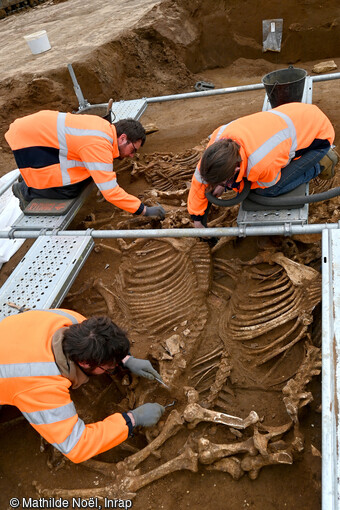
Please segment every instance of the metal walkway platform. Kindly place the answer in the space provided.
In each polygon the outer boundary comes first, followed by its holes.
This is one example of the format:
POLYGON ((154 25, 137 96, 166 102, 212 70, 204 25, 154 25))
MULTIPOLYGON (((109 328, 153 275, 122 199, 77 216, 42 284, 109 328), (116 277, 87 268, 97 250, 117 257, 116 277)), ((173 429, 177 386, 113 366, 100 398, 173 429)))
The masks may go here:
POLYGON ((17 309, 8 305, 9 302, 19 307, 34 309, 47 309, 59 306, 63 300, 92 249, 94 245, 93 239, 89 236, 70 237, 66 236, 41 236, 36 241, 1 288, 0 293, 0 319, 18 313, 17 309))
POLYGON ((96 187, 91 182, 73 202, 70 208, 65 215, 51 215, 47 216, 22 214, 12 226, 13 229, 20 230, 52 230, 57 229, 62 230, 67 227, 80 209, 85 201, 94 189, 96 187))

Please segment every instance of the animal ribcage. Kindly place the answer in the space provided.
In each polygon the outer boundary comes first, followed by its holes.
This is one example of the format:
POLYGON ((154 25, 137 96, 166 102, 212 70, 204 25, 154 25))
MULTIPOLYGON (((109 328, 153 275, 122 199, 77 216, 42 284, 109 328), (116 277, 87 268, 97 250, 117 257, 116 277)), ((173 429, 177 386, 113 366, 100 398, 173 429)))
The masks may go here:
POLYGON ((154 189, 162 191, 171 191, 186 188, 186 183, 190 182, 196 165, 200 158, 203 151, 203 143, 201 147, 196 147, 175 155, 171 153, 166 154, 162 153, 155 153, 151 155, 146 155, 143 161, 138 161, 135 166, 133 173, 139 175, 143 174, 148 183, 150 183, 154 189))
POLYGON ((149 336, 156 336, 177 330, 181 323, 190 328, 199 323, 202 318, 206 319, 206 308, 203 297, 207 290, 209 284, 210 266, 210 258, 208 246, 195 241, 189 243, 179 240, 173 242, 157 240, 146 241, 143 245, 139 244, 138 249, 128 251, 125 256, 114 285, 117 303, 130 327, 139 333, 147 332, 149 336))
POLYGON ((231 294, 225 309, 220 318, 219 329, 220 336, 231 355, 235 372, 239 371, 238 382, 247 380, 258 386, 272 386, 283 382, 292 377, 298 368, 304 356, 304 349, 302 340, 308 338, 307 332, 312 319, 312 311, 320 299, 320 282, 318 278, 308 283, 308 293, 304 286, 294 285, 283 267, 277 264, 243 267, 236 281, 236 286, 231 294))

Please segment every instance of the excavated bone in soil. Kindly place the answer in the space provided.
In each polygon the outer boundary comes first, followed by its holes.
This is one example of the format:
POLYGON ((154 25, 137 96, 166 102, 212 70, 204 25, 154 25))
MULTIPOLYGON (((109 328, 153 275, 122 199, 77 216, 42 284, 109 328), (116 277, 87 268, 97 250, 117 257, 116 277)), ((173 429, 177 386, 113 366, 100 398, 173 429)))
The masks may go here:
POLYGON ((141 450, 135 454, 130 456, 123 461, 117 464, 117 469, 121 471, 124 470, 133 470, 151 454, 167 441, 171 437, 177 433, 179 429, 183 426, 184 422, 183 418, 177 410, 172 410, 167 419, 160 433, 154 440, 141 450))
POLYGON ((313 345, 306 344, 306 356, 295 377, 289 381, 287 383, 282 390, 284 396, 283 401, 286 407, 287 412, 295 424, 298 424, 298 412, 301 407, 305 406, 313 400, 313 396, 311 392, 307 392, 306 389, 307 384, 311 381, 312 377, 320 374, 321 368, 321 350, 313 345))
POLYGON ((200 438, 198 441, 198 447, 199 459, 200 463, 205 464, 211 464, 220 459, 225 457, 230 456, 241 453, 248 453, 253 456, 257 456, 258 450, 254 445, 254 441, 252 436, 246 440, 241 442, 236 443, 224 444, 216 444, 212 442, 205 438, 200 438))
POLYGON ((298 281, 299 285, 295 285, 281 264, 291 267, 286 257, 279 257, 280 264, 273 262, 275 255, 267 253, 246 263, 234 261, 234 275, 230 265, 219 259, 215 262, 217 274, 223 276, 223 271, 235 281, 229 290, 221 286, 215 287, 218 295, 224 296, 227 290, 228 301, 224 312, 220 314, 220 335, 231 355, 235 376, 246 377, 252 382, 264 387, 269 387, 283 382, 294 374, 303 360, 303 352, 301 348, 294 351, 298 354, 292 357, 291 350, 302 340, 308 338, 308 328, 313 319, 312 311, 320 301, 321 295, 320 274, 300 265, 301 273, 298 281), (260 261, 271 262, 269 266, 258 265, 260 261), (289 362, 287 357, 290 352, 289 362))
POLYGON ((198 472, 198 454, 193 451, 190 447, 186 446, 182 454, 149 472, 143 475, 134 476, 133 474, 127 476, 119 481, 119 490, 128 494, 131 498, 131 494, 135 495, 135 492, 146 485, 149 484, 158 479, 176 471, 183 470, 189 470, 193 472, 198 472))
POLYGON ((225 472, 231 475, 234 480, 239 480, 243 476, 244 472, 241 466, 241 460, 236 457, 228 457, 215 462, 215 463, 207 466, 206 469, 209 471, 216 471, 225 472))
POLYGON ((251 456, 246 456, 242 459, 241 463, 241 467, 243 470, 248 472, 248 476, 253 480, 257 478, 261 469, 265 466, 273 465, 278 464, 293 464, 293 458, 292 454, 288 451, 278 451, 280 452, 270 453, 265 457, 259 455, 255 457, 251 456))
POLYGON ((114 486, 91 489, 79 489, 75 490, 59 489, 45 489, 39 484, 33 482, 40 496, 51 497, 51 496, 58 497, 69 498, 76 497, 84 499, 95 497, 108 497, 131 498, 135 497, 138 490, 143 487, 167 475, 180 470, 189 470, 193 472, 198 472, 198 454, 192 450, 189 446, 185 446, 181 455, 142 475, 137 472, 125 472, 115 477, 114 486))
POLYGON ((199 404, 195 403, 191 403, 184 409, 183 416, 186 422, 190 424, 189 428, 193 428, 202 421, 217 423, 223 424, 237 429, 245 429, 250 425, 255 423, 259 421, 259 417, 255 411, 251 411, 248 416, 244 419, 234 416, 229 415, 224 413, 214 411, 203 408, 199 404))

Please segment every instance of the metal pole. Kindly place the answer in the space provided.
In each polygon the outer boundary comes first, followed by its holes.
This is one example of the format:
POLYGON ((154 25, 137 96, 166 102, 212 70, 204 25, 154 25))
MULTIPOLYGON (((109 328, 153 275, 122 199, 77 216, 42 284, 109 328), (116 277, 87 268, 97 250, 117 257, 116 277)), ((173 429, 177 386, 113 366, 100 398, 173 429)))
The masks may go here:
MULTIPOLYGON (((145 98, 148 103, 162 102, 181 99, 186 99, 200 97, 210 96, 223 94, 241 92, 246 91, 263 89, 264 85, 262 83, 258 84, 254 84, 242 86, 231 87, 218 89, 214 89, 205 91, 197 92, 193 92, 178 94, 145 98)), ((333 74, 327 74, 316 76, 311 77, 313 82, 325 81, 329 80, 340 79, 340 73, 335 73, 333 74)))
POLYGON ((149 98, 145 98, 148 103, 162 102, 174 100, 210 96, 238 92, 263 89, 265 85, 261 84, 256 84, 241 86, 232 87, 217 89, 213 89, 205 91, 197 92, 192 92, 172 95, 153 97, 149 98))
POLYGON ((313 224, 299 225, 283 224, 283 225, 243 227, 197 228, 183 229, 147 229, 125 230, 93 230, 95 229, 58 231, 52 230, 20 230, 0 231, 0 238, 17 238, 32 239, 37 238, 41 235, 77 237, 89 235, 93 238, 162 238, 201 237, 218 237, 233 236, 237 237, 275 235, 290 235, 320 233, 326 229, 340 229, 340 222, 329 224, 313 224))

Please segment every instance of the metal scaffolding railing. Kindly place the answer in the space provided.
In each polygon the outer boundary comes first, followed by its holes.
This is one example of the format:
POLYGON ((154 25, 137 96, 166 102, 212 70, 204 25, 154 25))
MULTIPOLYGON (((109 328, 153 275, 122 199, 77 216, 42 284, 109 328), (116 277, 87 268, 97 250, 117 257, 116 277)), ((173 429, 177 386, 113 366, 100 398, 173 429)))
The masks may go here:
POLYGON ((33 239, 37 238, 42 235, 65 236, 77 237, 87 235, 93 238, 160 238, 203 237, 207 238, 212 237, 220 237, 233 236, 237 237, 279 235, 284 235, 288 236, 293 235, 322 233, 323 230, 340 229, 340 221, 336 223, 294 225, 290 224, 240 227, 195 228, 151 229, 117 230, 94 230, 96 229, 58 231, 45 229, 39 230, 19 230, 13 229, 9 231, 0 230, 0 238, 14 239, 18 238, 33 239))

